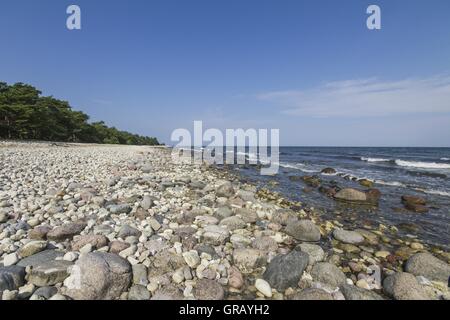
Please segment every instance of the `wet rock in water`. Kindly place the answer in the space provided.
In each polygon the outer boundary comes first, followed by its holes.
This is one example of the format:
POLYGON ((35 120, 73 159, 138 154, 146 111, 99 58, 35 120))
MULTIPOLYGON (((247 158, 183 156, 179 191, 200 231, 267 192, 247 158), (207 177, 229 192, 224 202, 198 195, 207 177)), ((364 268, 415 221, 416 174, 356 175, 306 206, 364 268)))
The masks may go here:
POLYGON ((77 222, 64 224, 63 226, 62 226, 54 228, 54 229, 47 233, 47 239, 54 241, 62 241, 66 240, 71 239, 76 235, 77 235, 83 231, 87 225, 85 222, 81 221, 77 222))
POLYGON ((334 300, 332 295, 324 290, 317 288, 310 288, 302 291, 296 294, 291 297, 291 300, 314 300, 312 301, 319 300, 334 300))
POLYGON ((274 258, 267 267, 263 275, 264 280, 268 281, 271 286, 279 291, 283 291, 290 287, 295 288, 297 285, 309 261, 309 257, 307 253, 295 250, 285 255, 279 255, 274 258))
POLYGON ((336 174, 336 170, 334 168, 328 167, 329 168, 325 168, 321 170, 321 173, 326 174, 336 174))
POLYGON ((260 250, 254 249, 240 248, 242 249, 235 249, 233 252, 233 259, 234 263, 242 272, 247 273, 253 271, 255 268, 263 266, 266 262, 266 258, 264 254, 260 250))
POLYGON ((69 261, 63 260, 55 260, 51 261, 48 261, 35 264, 33 266, 30 273, 28 275, 28 282, 29 282, 39 287, 50 286, 61 283, 69 276, 68 269, 73 263, 69 261))
POLYGON ((322 186, 324 185, 320 186, 318 190, 322 193, 329 197, 335 197, 333 196, 337 193, 337 189, 335 187, 327 186, 322 186))
POLYGON ((215 191, 217 196, 219 197, 223 197, 228 198, 234 195, 235 191, 233 187, 231 182, 227 181, 218 186, 215 191))
POLYGON ((182 300, 184 297, 181 291, 176 286, 172 285, 165 285, 154 293, 151 299, 152 300, 182 300))
POLYGON ((16 290, 24 284, 25 280, 25 268, 20 266, 14 265, 15 266, 0 267, 0 292, 7 290, 16 290))
POLYGON ((303 243, 299 245, 298 245, 297 249, 308 254, 309 256, 309 265, 314 265, 315 263, 323 261, 325 257, 325 253, 323 249, 318 245, 307 243, 303 243))
POLYGON ((418 253, 410 257, 407 261, 405 265, 405 271, 409 273, 413 274, 417 276, 423 276, 430 280, 439 281, 447 283, 450 278, 450 265, 427 252, 418 253))
POLYGON ((429 211, 429 210, 426 206, 426 200, 420 197, 403 195, 405 196, 402 196, 402 202, 405 208, 410 211, 418 213, 425 213, 429 211))
POLYGON ((351 188, 344 188, 336 193, 333 198, 339 201, 352 203, 369 204, 377 204, 379 200, 380 196, 380 192, 376 189, 372 189, 365 192, 351 188))
POLYGON ((141 285, 133 285, 130 289, 128 295, 128 300, 149 300, 150 298, 150 293, 145 286, 141 285))
POLYGON ((76 264, 76 268, 72 268, 70 277, 64 282, 67 288, 66 294, 70 297, 77 300, 109 300, 118 298, 121 294, 127 290, 131 283, 132 275, 132 268, 128 261, 115 254, 99 252, 95 252, 82 255, 76 264))
POLYGON ((358 180, 358 181, 360 185, 368 188, 372 188, 374 184, 373 181, 366 179, 362 179, 358 180))
POLYGON ((364 242, 364 238, 360 233, 353 231, 349 231, 341 229, 334 229, 333 234, 334 238, 344 243, 351 244, 359 244, 363 242, 364 242))
POLYGON ((301 220, 290 223, 286 228, 285 233, 300 241, 312 242, 316 242, 320 240, 321 235, 320 230, 312 221, 308 220, 301 220))
POLYGON ((423 286, 419 284, 415 276, 409 273, 400 272, 387 277, 383 282, 383 288, 385 293, 389 296, 397 300, 429 300, 430 298, 427 294, 423 286))
POLYGON ((346 283, 346 276, 338 267, 333 264, 326 262, 319 262, 321 263, 316 263, 311 271, 311 275, 314 280, 333 287, 338 287, 346 283))
POLYGON ((381 296, 374 292, 370 290, 363 289, 353 285, 352 285, 345 284, 340 287, 340 289, 344 296, 346 300, 384 300, 381 296))
POLYGON ((193 292, 195 298, 199 300, 223 300, 224 298, 225 292, 223 288, 220 284, 213 280, 206 279, 202 279, 197 281, 196 285, 193 292))
POLYGON ((302 178, 303 182, 309 186, 314 187, 319 187, 321 183, 321 181, 319 177, 317 176, 303 176, 302 178))
POLYGON ((84 235, 78 237, 72 241, 71 246, 72 250, 78 251, 86 245, 89 244, 91 245, 93 249, 97 249, 108 245, 109 240, 106 236, 102 235, 84 235))

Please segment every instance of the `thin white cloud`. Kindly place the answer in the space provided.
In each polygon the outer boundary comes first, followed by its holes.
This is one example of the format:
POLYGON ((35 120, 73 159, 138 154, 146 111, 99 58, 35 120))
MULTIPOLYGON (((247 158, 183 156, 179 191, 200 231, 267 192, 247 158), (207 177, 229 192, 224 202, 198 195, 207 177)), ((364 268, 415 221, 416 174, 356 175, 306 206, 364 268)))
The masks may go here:
POLYGON ((328 83, 313 89, 305 90, 280 91, 264 93, 257 96, 260 100, 272 102, 279 106, 284 107, 283 113, 291 115, 319 117, 365 117, 428 113, 441 113, 450 112, 450 76, 435 76, 430 78, 414 79, 409 79, 398 81, 381 81, 377 79, 348 80, 328 83))

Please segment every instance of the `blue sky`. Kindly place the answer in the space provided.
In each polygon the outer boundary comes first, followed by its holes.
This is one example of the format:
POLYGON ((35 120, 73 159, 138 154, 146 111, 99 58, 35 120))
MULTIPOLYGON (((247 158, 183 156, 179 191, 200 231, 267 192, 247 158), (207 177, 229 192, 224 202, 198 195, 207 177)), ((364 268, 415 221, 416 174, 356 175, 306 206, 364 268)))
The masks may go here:
POLYGON ((450 146, 450 1, 312 0, 245 0, 134 0, 130 1, 46 0, 2 0, 0 6, 0 81, 32 83, 46 94, 69 100, 74 108, 86 112, 95 120, 105 120, 108 124, 137 133, 155 136, 170 144, 170 133, 177 128, 192 129, 194 120, 203 120, 205 128, 280 128, 281 145, 394 146, 450 146), (71 4, 80 5, 82 12, 82 31, 66 30, 66 7, 71 4), (382 12, 382 30, 372 32, 366 28, 366 8, 371 4, 380 5, 382 12))

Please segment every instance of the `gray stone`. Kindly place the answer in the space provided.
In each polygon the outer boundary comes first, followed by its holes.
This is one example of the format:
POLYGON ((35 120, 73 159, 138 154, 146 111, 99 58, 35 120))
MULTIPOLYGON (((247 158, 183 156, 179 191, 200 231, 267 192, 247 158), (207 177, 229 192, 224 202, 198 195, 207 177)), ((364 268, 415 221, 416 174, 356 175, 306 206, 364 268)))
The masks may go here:
POLYGON ((345 284, 340 287, 340 289, 344 296, 346 300, 384 300, 381 296, 374 292, 370 290, 363 289, 353 285, 352 285, 345 284))
POLYGON ((141 203, 141 207, 145 210, 146 210, 150 209, 153 205, 153 200, 150 196, 146 195, 143 198, 142 202, 141 203))
POLYGON ((216 195, 219 197, 224 197, 228 198, 234 195, 235 192, 231 182, 226 182, 218 186, 215 191, 216 191, 216 195))
POLYGON ((197 281, 196 285, 193 292, 195 298, 199 300, 223 300, 224 298, 225 293, 223 288, 220 284, 213 280, 206 279, 202 279, 197 281))
POLYGON ((255 268, 260 267, 266 264, 266 258, 263 252, 259 250, 255 249, 240 248, 233 251, 233 262, 242 272, 247 273, 253 271, 255 268))
POLYGON ((71 239, 76 235, 80 233, 84 230, 87 225, 85 222, 79 221, 80 222, 69 223, 59 227, 54 228, 54 229, 47 233, 47 237, 49 240, 58 241, 63 241, 69 239, 71 239))
POLYGON ((64 255, 64 252, 59 251, 55 250, 47 250, 43 251, 25 258, 19 261, 17 265, 24 267, 30 266, 33 267, 42 264, 46 262, 56 260, 54 259, 61 257, 61 259, 64 255))
POLYGON ((296 239, 296 240, 310 242, 315 242, 319 241, 321 236, 319 228, 310 220, 299 220, 288 224, 285 230, 286 233, 296 239))
POLYGON ((338 267, 333 264, 326 262, 319 262, 314 265, 312 269, 311 274, 314 280, 333 287, 338 287, 346 283, 346 276, 338 267))
POLYGON ((141 285, 133 285, 130 289, 128 295, 128 300, 149 300, 150 298, 150 293, 145 286, 141 285))
POLYGON ((124 239, 130 236, 140 237, 142 233, 142 232, 135 228, 128 225, 123 225, 120 230, 118 234, 118 237, 124 239))
POLYGON ((315 263, 323 261, 325 257, 325 253, 324 251, 319 245, 307 243, 303 243, 298 246, 298 247, 301 251, 306 252, 309 256, 309 265, 314 265, 315 263))
POLYGON ((315 301, 320 300, 334 300, 332 295, 329 293, 321 289, 315 288, 309 288, 311 289, 306 289, 294 295, 291 299, 292 300, 311 300, 315 301))
POLYGON ((24 258, 40 252, 44 250, 47 246, 47 241, 31 241, 26 244, 21 248, 20 248, 18 252, 21 257, 24 258))
POLYGON ((116 299, 124 292, 128 289, 131 283, 132 275, 132 268, 128 261, 115 254, 100 252, 93 252, 81 256, 77 262, 76 267, 72 268, 71 277, 74 281, 66 281, 67 292, 66 295, 77 300, 109 300, 116 299), (80 280, 79 287, 76 282, 77 278, 80 280))
POLYGON ((387 277, 383 282, 383 288, 385 293, 389 296, 397 300, 429 300, 430 298, 427 294, 423 286, 419 284, 415 276, 409 273, 400 272, 387 277))
POLYGON ((97 249, 102 247, 107 246, 109 241, 107 237, 103 235, 95 235, 89 234, 91 235, 83 235, 78 237, 74 240, 73 240, 71 244, 72 250, 78 251, 86 245, 89 244, 93 247, 91 248, 97 249))
POLYGON ((217 245, 223 244, 229 236, 229 231, 226 229, 222 227, 215 225, 209 225, 205 227, 204 228, 203 239, 206 244, 217 245))
POLYGON ((173 285, 166 285, 156 291, 153 295, 151 299, 152 300, 182 300, 184 297, 182 293, 178 288, 173 285))
POLYGON ((137 285, 141 285, 146 286, 148 283, 148 277, 147 268, 145 265, 141 264, 137 264, 132 266, 133 278, 133 283, 137 285))
POLYGON ((333 233, 334 238, 342 242, 349 244, 359 244, 363 242, 364 242, 364 237, 360 234, 358 232, 352 231, 348 231, 341 229, 335 229, 333 233))
POLYGON ((120 214, 124 213, 127 214, 131 212, 132 208, 129 204, 118 204, 116 205, 112 205, 108 206, 109 211, 113 214, 120 214))
POLYGON ((233 214, 232 209, 226 206, 223 206, 216 209, 215 215, 221 220, 225 218, 231 217, 233 214))
POLYGON ((290 287, 295 288, 297 285, 304 271, 308 264, 309 259, 308 254, 295 250, 285 255, 279 255, 274 258, 267 267, 262 277, 273 287, 280 291, 283 291, 290 287))
POLYGON ((220 220, 220 225, 222 226, 226 226, 228 230, 232 230, 231 231, 238 229, 241 229, 245 227, 246 225, 246 223, 240 218, 236 216, 230 216, 232 217, 224 218, 221 222, 220 220))
POLYGON ((423 276, 430 280, 439 281, 447 283, 450 278, 450 265, 443 261, 442 261, 431 254, 426 252, 418 253, 410 257, 407 261, 405 267, 405 271, 409 273, 413 274, 417 276, 423 276))
POLYGON ((70 261, 60 260, 50 260, 48 261, 42 262, 33 266, 28 276, 28 282, 29 282, 39 287, 50 286, 54 285, 58 283, 62 283, 69 275, 68 268, 74 264, 70 261))
POLYGON ((43 287, 40 287, 32 294, 39 297, 44 297, 45 299, 49 299, 53 296, 58 293, 58 289, 56 287, 51 286, 47 286, 43 287))

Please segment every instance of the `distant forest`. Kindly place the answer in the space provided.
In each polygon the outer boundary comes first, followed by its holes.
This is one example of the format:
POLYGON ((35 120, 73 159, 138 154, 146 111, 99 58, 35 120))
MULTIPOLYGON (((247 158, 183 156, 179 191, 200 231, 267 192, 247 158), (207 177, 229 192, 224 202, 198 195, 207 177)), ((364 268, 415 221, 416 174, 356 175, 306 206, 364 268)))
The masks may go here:
POLYGON ((49 97, 41 96, 41 92, 32 86, 21 83, 10 85, 4 82, 0 82, 0 138, 7 139, 38 140, 65 142, 75 142, 109 144, 146 145, 159 145, 158 139, 151 137, 142 136, 119 130, 113 127, 109 127, 102 121, 89 123, 89 116, 83 112, 73 110, 68 102, 49 97))

